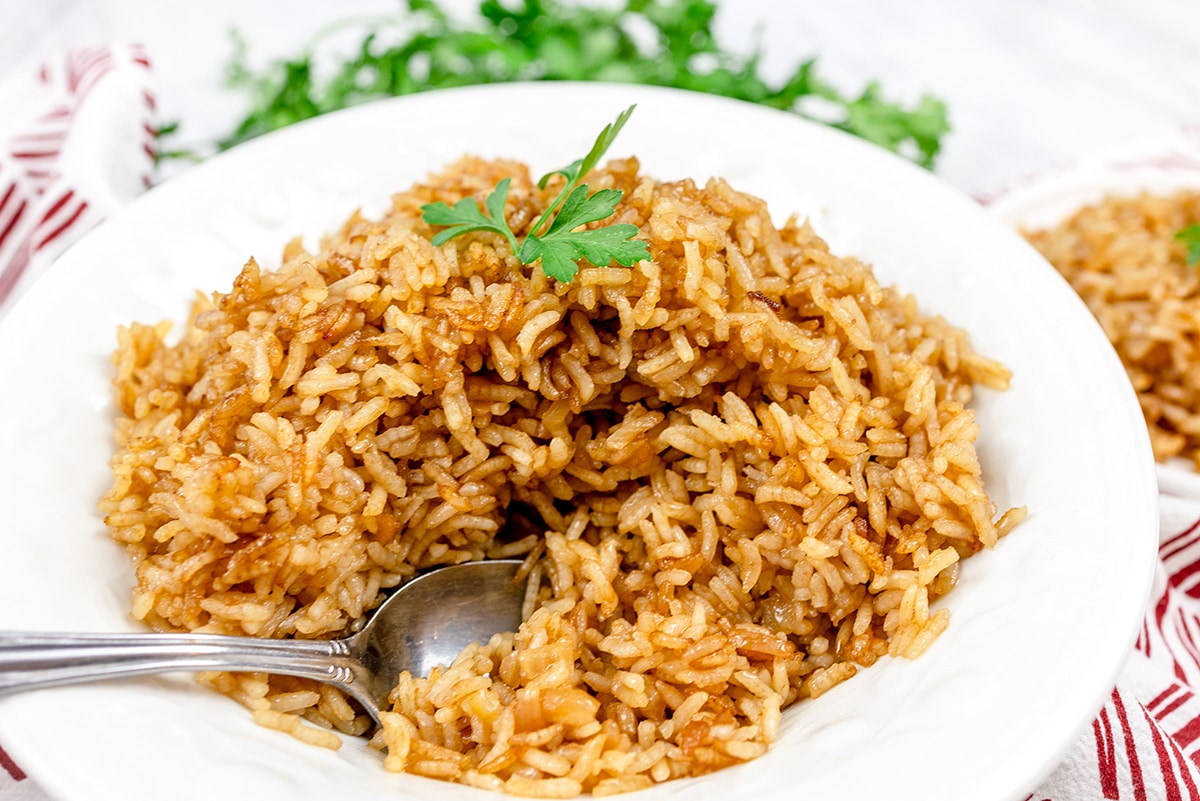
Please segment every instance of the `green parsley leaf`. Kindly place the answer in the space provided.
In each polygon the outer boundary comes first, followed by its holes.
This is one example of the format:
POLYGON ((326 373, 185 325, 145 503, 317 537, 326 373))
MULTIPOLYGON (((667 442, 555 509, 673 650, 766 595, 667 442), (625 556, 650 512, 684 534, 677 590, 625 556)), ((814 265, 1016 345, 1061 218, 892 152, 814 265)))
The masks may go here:
POLYGON ((554 175, 561 175, 567 180, 568 184, 573 184, 593 169, 615 140, 634 110, 635 106, 630 106, 612 123, 606 125, 597 138, 592 148, 584 158, 573 162, 565 168, 548 173, 540 179, 538 186, 543 189, 554 175))
POLYGON ((917 154, 906 154, 923 166, 930 168, 940 147, 940 138, 949 128, 946 107, 939 101, 925 95, 914 110, 909 111, 885 102, 879 95, 879 86, 871 83, 859 98, 846 105, 846 119, 834 126, 902 155, 907 144, 915 147, 917 154))
POLYGON ((164 161, 173 160, 186 160, 194 162, 202 161, 202 157, 192 149, 165 146, 165 142, 176 135, 179 130, 179 123, 177 119, 160 125, 154 132, 153 158, 156 165, 164 161))
POLYGON ((1194 266, 1200 263, 1200 224, 1193 224, 1177 232, 1174 238, 1182 242, 1185 246, 1187 250, 1187 263, 1194 266))
POLYGON ((511 182, 511 178, 503 178, 485 200, 487 215, 482 212, 474 198, 467 197, 460 200, 452 207, 442 201, 422 206, 423 218, 428 224, 450 226, 432 238, 431 243, 437 247, 462 234, 477 231, 490 231, 504 236, 515 253, 518 248, 518 244, 504 217, 504 209, 511 182))
POLYGON ((582 255, 578 248, 568 242, 545 241, 533 239, 527 239, 521 249, 520 256, 523 263, 531 263, 540 260, 543 271, 546 275, 561 282, 570 282, 579 271, 577 260, 582 255))
POLYGON ((651 258, 645 241, 632 238, 639 232, 633 224, 625 223, 606 227, 527 239, 522 247, 521 258, 524 263, 532 263, 541 258, 543 270, 549 276, 565 282, 572 280, 578 271, 578 260, 584 259, 598 266, 607 266, 613 261, 625 266, 631 266, 639 261, 651 258))
POLYGON ((449 226, 432 238, 432 244, 439 246, 460 235, 475 231, 491 231, 505 236, 515 256, 524 264, 541 263, 544 274, 561 282, 572 281, 579 271, 579 261, 585 259, 596 266, 607 267, 614 261, 626 267, 651 257, 646 242, 635 238, 639 231, 635 225, 624 223, 592 229, 577 230, 589 224, 602 221, 613 215, 623 195, 618 189, 603 189, 592 192, 587 185, 580 182, 599 162, 636 107, 631 105, 611 124, 605 127, 585 157, 543 177, 538 186, 544 188, 553 175, 562 175, 567 183, 531 228, 529 235, 519 244, 503 215, 511 179, 503 178, 486 200, 487 214, 483 213, 473 198, 464 198, 451 207, 443 201, 422 206, 423 218, 428 224, 449 226))
POLYGON ((622 191, 611 189, 598 190, 589 194, 588 187, 584 184, 576 187, 566 198, 549 228, 542 236, 549 236, 571 231, 583 225, 604 219, 612 215, 622 196, 622 191))

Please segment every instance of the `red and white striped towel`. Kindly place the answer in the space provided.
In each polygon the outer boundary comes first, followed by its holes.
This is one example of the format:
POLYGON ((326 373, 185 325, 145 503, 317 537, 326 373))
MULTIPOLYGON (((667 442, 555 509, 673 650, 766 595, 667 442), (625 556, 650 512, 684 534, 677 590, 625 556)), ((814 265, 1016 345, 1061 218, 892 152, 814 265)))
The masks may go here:
MULTIPOLYGON (((139 47, 104 47, 76 51, 0 89, 0 231, 0 313, 64 249, 105 216, 135 197, 149 184, 153 165, 154 99, 149 87, 149 63, 139 47)), ((1160 472, 1162 541, 1155 589, 1137 645, 1108 701, 1053 775, 1025 801, 1093 801, 1100 798, 1127 801, 1200 801, 1200 480, 1193 474, 1168 468, 1160 472)), ((0 801, 53 801, 4 750, 0 742, 0 801)))
POLYGON ((1057 770, 1027 801, 1091 801, 1095 799, 1120 799, 1124 801, 1192 801, 1200 798, 1200 494, 1196 494, 1196 476, 1171 468, 1160 468, 1160 487, 1172 485, 1173 491, 1160 491, 1161 553, 1151 600, 1135 648, 1106 704, 1057 770), (1174 494, 1181 488, 1187 495, 1174 494))
POLYGON ((149 185, 154 162, 155 102, 150 87, 149 62, 140 46, 87 48, 71 51, 61 58, 43 64, 31 74, 15 76, 0 87, 0 245, 0 312, 75 239, 117 208, 122 207, 149 185))

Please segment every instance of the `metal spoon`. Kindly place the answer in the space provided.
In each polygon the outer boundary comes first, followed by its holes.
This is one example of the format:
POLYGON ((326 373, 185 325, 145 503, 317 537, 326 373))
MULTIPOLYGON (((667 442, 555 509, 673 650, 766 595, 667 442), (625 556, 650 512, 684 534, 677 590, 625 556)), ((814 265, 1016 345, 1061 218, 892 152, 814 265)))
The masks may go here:
POLYGON ((515 579, 520 560, 495 560, 457 565, 427 572, 405 583, 382 604, 360 632, 341 640, 288 640, 216 635, 157 634, 68 634, 29 632, 0 632, 0 693, 127 676, 172 672, 220 670, 275 673, 318 680, 339 688, 357 700, 377 722, 403 669, 424 677, 437 665, 448 665, 468 644, 487 641, 496 633, 515 631, 520 624, 526 584, 515 579))

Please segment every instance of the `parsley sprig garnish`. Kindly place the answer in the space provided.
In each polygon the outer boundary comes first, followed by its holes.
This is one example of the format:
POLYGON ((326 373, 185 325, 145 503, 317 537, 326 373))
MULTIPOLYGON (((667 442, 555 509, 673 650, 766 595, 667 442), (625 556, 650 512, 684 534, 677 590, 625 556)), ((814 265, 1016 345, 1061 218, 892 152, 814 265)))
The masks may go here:
POLYGON ((540 261, 544 274, 561 282, 571 282, 579 271, 579 261, 584 259, 602 268, 614 262, 628 267, 650 257, 646 242, 635 238, 639 229, 633 224, 623 223, 579 231, 585 225, 612 217, 623 195, 620 190, 604 189, 593 191, 581 181, 599 162, 633 112, 635 106, 630 106, 602 131, 586 156, 543 176, 537 185, 544 190, 554 176, 561 176, 566 180, 560 192, 532 225, 524 239, 519 241, 503 215, 512 179, 504 177, 486 199, 482 210, 473 197, 462 198, 452 206, 442 201, 422 206, 422 217, 429 225, 448 226, 432 238, 432 244, 439 246, 454 238, 471 232, 486 231, 501 235, 507 240, 512 252, 523 264, 530 265, 540 261))
POLYGON ((1175 239, 1181 241, 1187 249, 1187 263, 1194 266, 1200 263, 1200 224, 1192 224, 1182 229, 1175 234, 1175 239))

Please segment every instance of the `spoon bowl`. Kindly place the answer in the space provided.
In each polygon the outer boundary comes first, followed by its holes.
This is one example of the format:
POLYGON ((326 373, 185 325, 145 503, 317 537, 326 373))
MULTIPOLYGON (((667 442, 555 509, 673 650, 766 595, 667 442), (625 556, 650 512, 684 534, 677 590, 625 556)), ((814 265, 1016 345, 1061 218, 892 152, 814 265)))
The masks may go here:
POLYGON ((14 631, 0 632, 0 694, 111 678, 172 672, 213 670, 274 673, 312 679, 338 687, 359 702, 377 723, 401 672, 406 670, 417 676, 426 676, 438 665, 448 665, 469 644, 487 642, 494 634, 515 631, 522 621, 526 582, 517 580, 521 560, 494 560, 455 565, 420 574, 400 587, 378 608, 360 632, 339 640, 290 640, 202 634, 70 634, 14 631))

